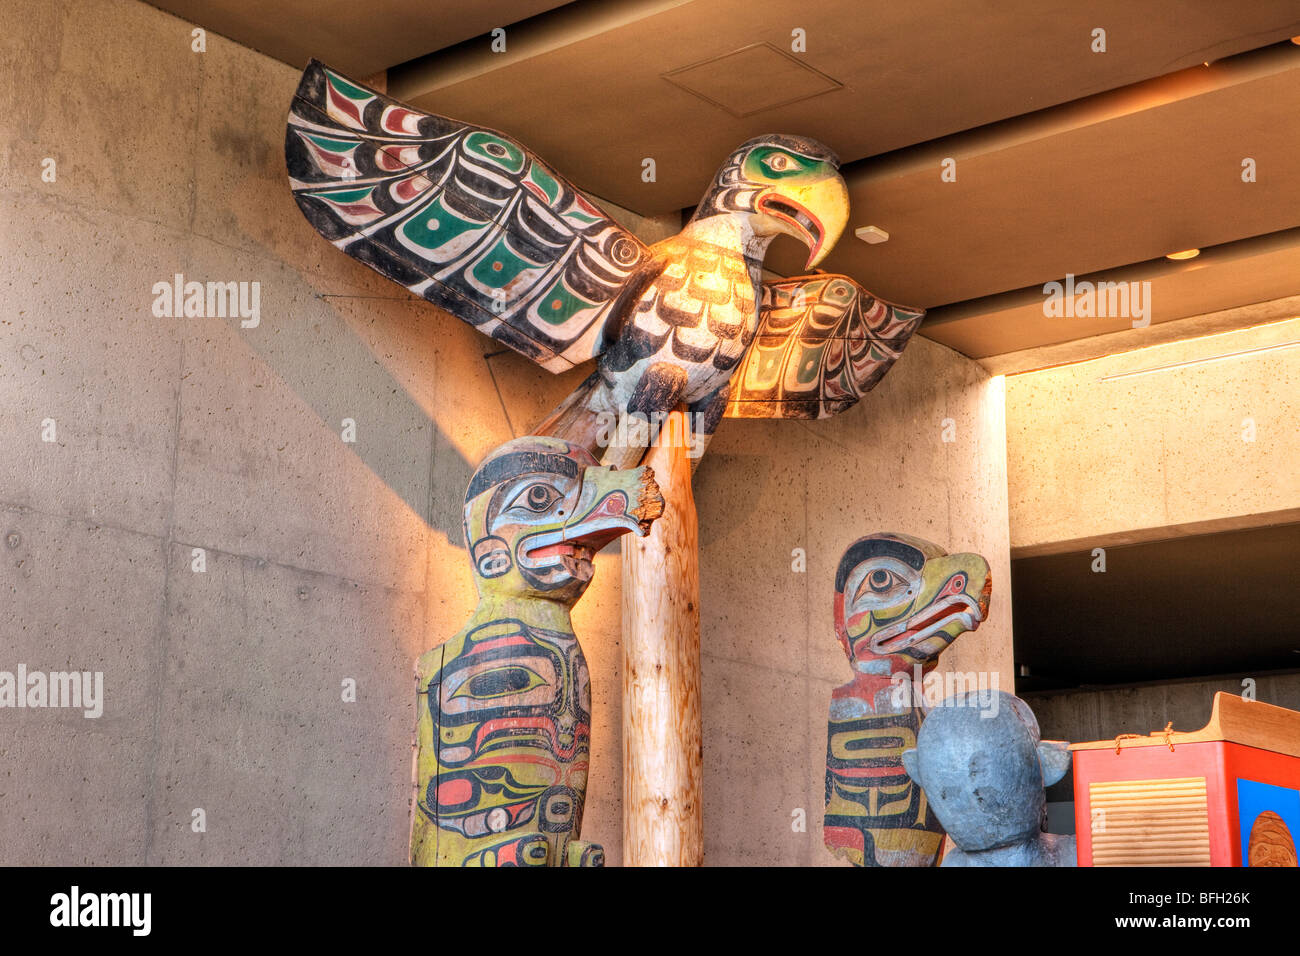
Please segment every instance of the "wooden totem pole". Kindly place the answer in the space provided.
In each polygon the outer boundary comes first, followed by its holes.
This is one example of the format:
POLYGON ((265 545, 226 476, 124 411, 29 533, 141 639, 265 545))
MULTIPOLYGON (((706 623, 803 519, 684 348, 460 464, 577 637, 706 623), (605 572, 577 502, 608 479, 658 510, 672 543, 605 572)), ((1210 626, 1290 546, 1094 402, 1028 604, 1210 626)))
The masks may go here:
POLYGON ((935 544, 905 535, 880 532, 857 540, 843 554, 834 580, 833 617, 837 636, 853 671, 853 680, 833 691, 829 707, 824 840, 827 849, 858 866, 932 866, 937 859, 944 833, 921 787, 908 776, 901 759, 904 751, 914 747, 925 715, 924 677, 937 666, 939 655, 964 632, 976 629, 987 616, 992 586, 987 560, 974 553, 950 554, 935 544))
POLYGON ((670 485, 662 534, 628 559, 624 574, 624 623, 631 677, 625 682, 624 719, 630 740, 625 829, 631 862, 698 863, 701 830, 697 544, 685 450, 697 459, 722 417, 825 418, 849 408, 889 370, 924 315, 877 299, 847 276, 820 273, 764 282, 762 264, 771 239, 785 233, 808 246, 810 270, 828 254, 848 221, 847 190, 835 155, 816 140, 774 133, 749 140, 728 156, 681 234, 648 247, 525 147, 494 130, 409 108, 314 61, 303 76, 289 115, 285 154, 293 193, 307 220, 339 249, 555 373, 597 358, 596 371, 533 432, 565 438, 620 468, 635 467, 661 431, 669 436, 650 453, 670 485))
POLYGON ((479 604, 462 631, 422 656, 417 666, 417 748, 410 860, 417 865, 478 866, 602 866, 603 847, 579 839, 588 774, 591 713, 590 676, 569 613, 594 576, 593 554, 622 534, 646 535, 664 504, 649 467, 621 471, 598 465, 588 452, 561 439, 530 436, 507 442, 490 453, 473 476, 465 497, 464 522, 479 604))

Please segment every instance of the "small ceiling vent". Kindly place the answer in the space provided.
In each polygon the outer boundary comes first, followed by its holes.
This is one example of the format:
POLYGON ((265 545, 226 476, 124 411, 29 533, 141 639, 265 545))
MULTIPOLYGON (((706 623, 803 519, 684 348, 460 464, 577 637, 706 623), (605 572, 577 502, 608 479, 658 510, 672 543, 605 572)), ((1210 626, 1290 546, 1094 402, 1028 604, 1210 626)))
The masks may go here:
POLYGON ((787 105, 842 88, 842 84, 767 42, 744 47, 733 52, 662 74, 663 78, 738 118, 742 118, 781 106, 787 105))

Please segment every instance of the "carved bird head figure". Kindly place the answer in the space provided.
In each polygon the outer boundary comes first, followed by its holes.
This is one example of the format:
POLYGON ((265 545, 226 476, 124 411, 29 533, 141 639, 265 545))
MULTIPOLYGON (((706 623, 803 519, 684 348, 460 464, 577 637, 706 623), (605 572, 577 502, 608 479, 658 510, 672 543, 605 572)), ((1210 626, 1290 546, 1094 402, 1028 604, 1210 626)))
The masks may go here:
POLYGON ((835 245, 849 218, 849 198, 846 185, 839 171, 839 158, 822 144, 810 138, 779 134, 769 134, 751 139, 736 149, 721 167, 693 217, 693 222, 720 215, 745 214, 755 235, 766 240, 785 233, 809 248, 808 269, 820 263, 835 245))
POLYGON ((464 528, 477 588, 482 598, 540 598, 572 605, 592 580, 594 554, 620 535, 632 532, 644 537, 663 510, 663 499, 649 467, 620 471, 599 465, 585 449, 559 438, 528 436, 505 443, 490 453, 475 472, 465 497, 464 528))
POLYGON ((975 553, 950 554, 933 543, 905 535, 881 533, 862 538, 849 547, 840 562, 835 581, 834 616, 837 635, 853 667, 860 673, 885 675, 909 670, 913 664, 931 665, 960 634, 978 627, 987 615, 992 585, 987 560, 975 553))

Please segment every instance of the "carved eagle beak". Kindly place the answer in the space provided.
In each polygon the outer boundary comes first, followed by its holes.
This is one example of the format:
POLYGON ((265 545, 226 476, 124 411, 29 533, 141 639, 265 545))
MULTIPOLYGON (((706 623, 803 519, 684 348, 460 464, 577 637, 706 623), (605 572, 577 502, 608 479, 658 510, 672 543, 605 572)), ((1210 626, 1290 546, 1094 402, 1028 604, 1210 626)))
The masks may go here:
POLYGON ((562 526, 530 537, 523 555, 530 562, 548 561, 562 563, 572 576, 581 580, 590 580, 593 573, 592 560, 595 554, 619 536, 630 532, 642 536, 648 535, 653 521, 662 515, 665 503, 651 468, 646 466, 621 471, 607 466, 590 466, 583 471, 582 486, 576 511, 562 526))
POLYGON ((813 183, 784 187, 780 191, 768 190, 761 193, 756 202, 757 210, 786 224, 790 233, 801 240, 809 249, 809 257, 806 268, 811 269, 825 259, 834 246, 847 224, 849 212, 849 201, 847 187, 843 177, 837 173, 813 183))

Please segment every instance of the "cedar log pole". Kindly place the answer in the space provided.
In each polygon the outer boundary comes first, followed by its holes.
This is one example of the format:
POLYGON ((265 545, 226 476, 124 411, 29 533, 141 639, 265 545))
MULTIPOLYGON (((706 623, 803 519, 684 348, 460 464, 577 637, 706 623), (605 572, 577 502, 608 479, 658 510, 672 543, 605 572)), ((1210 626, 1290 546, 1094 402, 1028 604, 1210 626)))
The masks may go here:
POLYGON ((697 517, 691 485, 691 463, 686 453, 685 415, 680 410, 670 414, 646 457, 665 498, 665 511, 646 538, 624 536, 622 560, 623 701, 622 706, 624 795, 623 800, 623 851, 625 866, 699 866, 703 856, 702 801, 702 744, 697 517))

